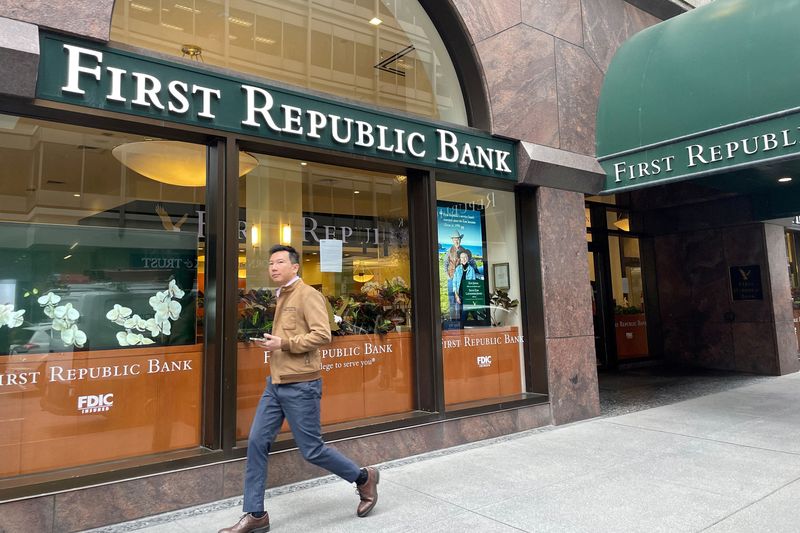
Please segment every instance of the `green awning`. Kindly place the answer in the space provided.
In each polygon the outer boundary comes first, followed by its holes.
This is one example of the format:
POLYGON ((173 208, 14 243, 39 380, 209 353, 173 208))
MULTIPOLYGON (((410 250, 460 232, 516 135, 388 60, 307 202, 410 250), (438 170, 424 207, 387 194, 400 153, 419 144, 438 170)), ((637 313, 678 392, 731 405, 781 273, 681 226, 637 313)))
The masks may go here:
POLYGON ((730 173, 732 189, 750 191, 775 189, 778 177, 796 175, 792 187, 800 181, 796 173, 800 159, 800 0, 717 0, 712 3, 651 27, 635 35, 619 48, 608 69, 600 96, 597 119, 597 156, 606 173, 605 194, 669 182, 711 176, 707 184, 725 188, 726 180, 722 173, 730 173))

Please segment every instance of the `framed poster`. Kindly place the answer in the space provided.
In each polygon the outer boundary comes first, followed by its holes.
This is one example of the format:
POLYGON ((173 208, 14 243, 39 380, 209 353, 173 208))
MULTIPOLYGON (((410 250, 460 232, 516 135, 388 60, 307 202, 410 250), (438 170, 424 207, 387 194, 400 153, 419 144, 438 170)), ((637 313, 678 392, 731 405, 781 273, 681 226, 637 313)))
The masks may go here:
POLYGON ((437 201, 437 218, 438 250, 440 269, 440 300, 443 329, 452 329, 490 325, 488 280, 486 278, 489 264, 486 255, 486 229, 484 208, 479 205, 446 201, 437 201))
POLYGON ((492 276, 494 289, 509 290, 510 288, 509 263, 498 263, 493 265, 492 276))

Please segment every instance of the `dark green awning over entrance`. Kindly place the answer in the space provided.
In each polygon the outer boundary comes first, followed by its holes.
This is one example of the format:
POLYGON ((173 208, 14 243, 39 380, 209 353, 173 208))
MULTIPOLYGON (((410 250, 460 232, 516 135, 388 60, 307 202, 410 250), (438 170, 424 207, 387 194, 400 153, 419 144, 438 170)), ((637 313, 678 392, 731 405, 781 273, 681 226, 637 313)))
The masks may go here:
POLYGON ((703 182, 734 190, 757 191, 775 189, 778 177, 795 174, 793 187, 800 179, 797 171, 800 160, 800 0, 717 0, 712 3, 651 27, 635 35, 618 50, 608 69, 600 96, 597 120, 597 156, 606 173, 605 194, 687 179, 714 176, 703 182))

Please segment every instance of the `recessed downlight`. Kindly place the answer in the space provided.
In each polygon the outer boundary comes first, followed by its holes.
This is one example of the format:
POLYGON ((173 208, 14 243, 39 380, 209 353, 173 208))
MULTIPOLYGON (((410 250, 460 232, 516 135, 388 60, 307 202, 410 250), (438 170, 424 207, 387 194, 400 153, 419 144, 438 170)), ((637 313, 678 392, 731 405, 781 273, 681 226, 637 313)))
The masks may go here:
POLYGON ((783 183, 791 182, 793 177, 785 176, 778 179, 778 182, 783 183))

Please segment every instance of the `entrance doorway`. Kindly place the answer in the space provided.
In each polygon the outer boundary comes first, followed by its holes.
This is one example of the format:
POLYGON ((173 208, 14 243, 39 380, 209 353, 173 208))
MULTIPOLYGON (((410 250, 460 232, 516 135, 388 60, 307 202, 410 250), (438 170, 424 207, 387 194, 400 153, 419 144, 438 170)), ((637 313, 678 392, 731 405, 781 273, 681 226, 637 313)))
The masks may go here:
POLYGON ((643 278, 639 236, 630 233, 628 212, 613 206, 587 204, 587 221, 588 261, 592 291, 592 305, 597 363, 600 368, 613 369, 624 363, 646 359, 651 355, 648 341, 645 299, 645 285, 643 278))

